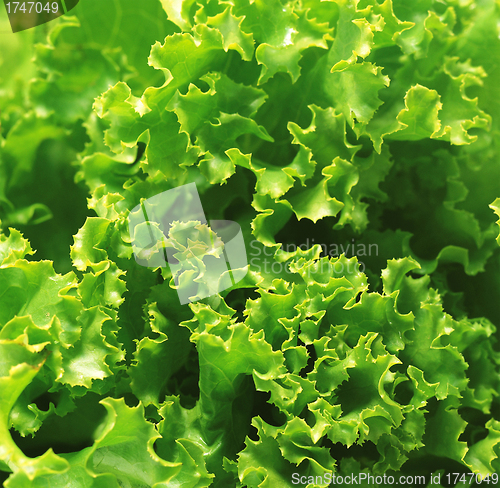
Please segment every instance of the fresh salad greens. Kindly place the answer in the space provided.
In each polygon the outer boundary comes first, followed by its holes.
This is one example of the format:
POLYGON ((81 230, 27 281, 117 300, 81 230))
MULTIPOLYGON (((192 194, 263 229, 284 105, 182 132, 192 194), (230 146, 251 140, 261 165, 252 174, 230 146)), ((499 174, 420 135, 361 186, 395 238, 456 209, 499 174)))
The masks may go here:
MULTIPOLYGON (((444 487, 447 473, 472 473, 489 485, 500 470, 500 227, 500 4, 495 0, 81 0, 68 16, 17 34, 10 33, 6 12, 0 10, 0 478, 6 488, 230 487, 275 488, 327 486, 332 475, 424 476, 430 487, 432 473, 444 487), (241 225, 250 269, 243 280, 217 295, 181 306, 170 269, 141 267, 134 258, 128 226, 128 213, 145 199, 181 185, 195 182, 208 220, 232 220, 241 225)), ((206 245, 188 240, 182 249, 206 245)))

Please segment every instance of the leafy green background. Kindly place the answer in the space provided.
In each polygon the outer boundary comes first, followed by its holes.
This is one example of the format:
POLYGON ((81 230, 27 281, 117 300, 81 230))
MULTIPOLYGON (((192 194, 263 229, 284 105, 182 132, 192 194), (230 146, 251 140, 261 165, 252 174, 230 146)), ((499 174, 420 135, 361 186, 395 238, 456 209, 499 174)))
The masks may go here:
MULTIPOLYGON (((491 0, 384 0, 207 1, 203 0, 81 0, 71 14, 28 31, 11 34, 5 12, 0 10, 0 477, 6 487, 289 487, 294 473, 309 477, 358 473, 428 476, 432 473, 476 473, 484 477, 500 471, 499 335, 500 318, 500 166, 498 162, 500 57, 498 2, 491 0), (208 220, 229 219, 241 224, 250 265, 246 278, 219 295, 180 306, 171 269, 141 267, 134 259, 128 229, 128 212, 143 200, 180 185, 195 182, 208 220)), ((193 250, 209 243, 192 241, 193 250)))

